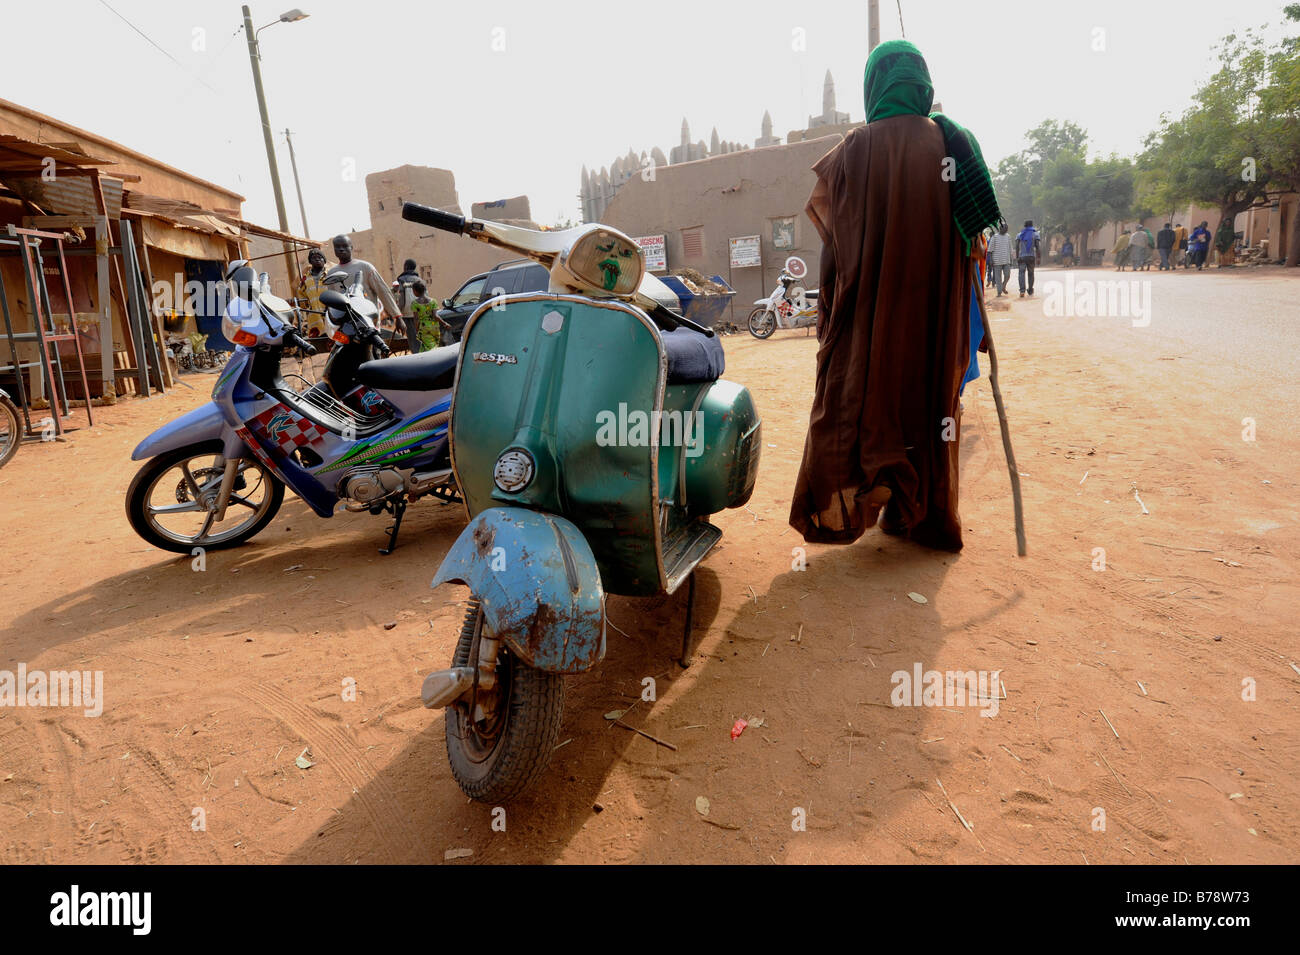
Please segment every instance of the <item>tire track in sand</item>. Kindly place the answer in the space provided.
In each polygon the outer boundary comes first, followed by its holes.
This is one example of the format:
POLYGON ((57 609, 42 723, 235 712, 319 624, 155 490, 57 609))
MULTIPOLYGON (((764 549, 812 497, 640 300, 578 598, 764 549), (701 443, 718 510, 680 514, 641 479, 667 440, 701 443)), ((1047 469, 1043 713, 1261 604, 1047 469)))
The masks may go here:
POLYGON ((334 769, 349 788, 380 839, 386 861, 393 863, 403 861, 409 854, 411 846, 418 845, 418 837, 408 824, 407 815, 390 786, 374 773, 361 749, 342 731, 319 720, 308 707, 293 700, 274 687, 260 683, 241 693, 252 702, 264 708, 308 743, 316 757, 334 769))

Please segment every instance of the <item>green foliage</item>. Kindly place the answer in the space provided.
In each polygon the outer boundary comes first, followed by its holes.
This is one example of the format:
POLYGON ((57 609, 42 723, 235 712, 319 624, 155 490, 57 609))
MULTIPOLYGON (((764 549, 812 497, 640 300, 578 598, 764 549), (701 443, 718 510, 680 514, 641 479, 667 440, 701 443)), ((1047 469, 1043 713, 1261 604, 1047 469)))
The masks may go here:
POLYGON ((993 174, 994 185, 1000 207, 1007 221, 1016 224, 1030 218, 1040 225, 1044 224, 1045 210, 1035 199, 1035 189, 1041 185, 1046 166, 1065 153, 1076 153, 1082 156, 1086 149, 1087 133, 1083 128, 1069 121, 1059 121, 1048 119, 1026 133, 1027 149, 1001 160, 993 174))
POLYGON ((1108 222, 1130 218, 1133 205, 1135 171, 1131 160, 1116 156, 1088 161, 1082 153, 1071 150, 1044 164, 1041 184, 1034 189, 1035 200, 1042 209, 1045 228, 1051 231, 1078 236, 1097 230, 1108 222))
MULTIPOLYGON (((1224 218, 1245 210, 1272 191, 1296 189, 1300 184, 1300 40, 1291 37, 1270 48, 1255 30, 1246 30, 1243 35, 1227 35, 1219 46, 1219 67, 1196 92, 1194 105, 1176 120, 1165 117, 1148 139, 1139 163, 1142 170, 1140 196, 1154 207, 1162 210, 1187 201, 1217 205, 1224 218)), ((1288 19, 1300 21, 1300 4, 1292 4, 1284 9, 1288 19)))

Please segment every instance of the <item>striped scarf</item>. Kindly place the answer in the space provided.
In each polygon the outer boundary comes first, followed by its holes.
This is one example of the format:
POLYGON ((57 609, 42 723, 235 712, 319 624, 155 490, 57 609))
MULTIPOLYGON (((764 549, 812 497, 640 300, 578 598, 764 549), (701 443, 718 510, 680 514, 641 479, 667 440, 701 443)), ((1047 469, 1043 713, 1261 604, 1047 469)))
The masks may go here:
POLYGON ((944 137, 946 154, 952 159, 951 198, 954 221, 963 240, 966 254, 970 254, 972 240, 986 228, 1002 221, 990 174, 977 141, 971 133, 942 113, 930 112, 933 101, 933 88, 927 65, 916 46, 905 40, 896 40, 877 45, 868 59, 864 77, 864 95, 867 123, 899 114, 927 115, 938 124, 944 137))

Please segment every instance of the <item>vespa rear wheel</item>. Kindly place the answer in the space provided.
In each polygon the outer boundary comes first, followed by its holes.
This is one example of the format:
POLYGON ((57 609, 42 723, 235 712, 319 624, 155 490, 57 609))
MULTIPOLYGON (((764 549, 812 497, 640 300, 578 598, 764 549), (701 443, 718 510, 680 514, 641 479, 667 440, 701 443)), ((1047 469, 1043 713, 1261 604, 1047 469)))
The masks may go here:
MULTIPOLYGON (((463 792, 475 800, 496 804, 512 799, 534 782, 546 769, 558 738, 563 710, 563 677, 527 666, 501 640, 496 649, 496 684, 490 691, 476 686, 464 699, 447 707, 445 721, 447 754, 453 775, 463 792)), ((470 601, 454 656, 453 666, 474 666, 490 641, 484 641, 484 617, 477 601, 470 601)))
POLYGON ((750 313, 747 324, 751 335, 759 339, 765 339, 771 336, 776 329, 775 315, 765 307, 757 307, 750 313))

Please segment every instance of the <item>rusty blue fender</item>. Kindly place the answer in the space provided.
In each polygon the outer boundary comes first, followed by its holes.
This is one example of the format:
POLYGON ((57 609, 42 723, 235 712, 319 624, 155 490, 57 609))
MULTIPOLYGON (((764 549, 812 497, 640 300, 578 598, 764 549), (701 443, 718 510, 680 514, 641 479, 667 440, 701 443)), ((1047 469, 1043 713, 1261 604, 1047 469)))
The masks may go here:
POLYGON ((487 628, 501 639, 521 661, 534 668, 555 673, 578 673, 589 669, 605 657, 604 595, 599 570, 590 548, 579 530, 566 519, 524 508, 496 507, 481 511, 462 532, 445 557, 432 582, 434 587, 447 582, 464 583, 481 603, 487 628))

